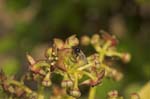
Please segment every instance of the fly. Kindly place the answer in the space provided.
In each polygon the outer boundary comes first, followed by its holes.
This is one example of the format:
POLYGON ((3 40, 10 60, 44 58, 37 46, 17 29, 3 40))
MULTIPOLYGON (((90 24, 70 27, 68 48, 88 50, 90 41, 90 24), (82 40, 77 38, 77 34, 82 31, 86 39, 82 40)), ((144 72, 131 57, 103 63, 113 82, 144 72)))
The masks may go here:
POLYGON ((79 47, 74 47, 73 50, 73 55, 77 62, 82 62, 82 65, 84 65, 88 63, 87 59, 85 55, 79 47))

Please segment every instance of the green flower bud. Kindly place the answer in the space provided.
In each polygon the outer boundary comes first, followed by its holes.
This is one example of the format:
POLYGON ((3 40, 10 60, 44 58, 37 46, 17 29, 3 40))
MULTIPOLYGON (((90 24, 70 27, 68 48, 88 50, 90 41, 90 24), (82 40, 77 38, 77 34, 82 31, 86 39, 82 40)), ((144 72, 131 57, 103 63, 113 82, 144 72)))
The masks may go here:
POLYGON ((70 90, 69 94, 74 97, 77 98, 79 98, 81 95, 81 91, 80 93, 79 89, 72 89, 74 90, 70 90))
POLYGON ((49 87, 51 85, 51 81, 50 80, 46 81, 45 81, 46 80, 42 81, 42 85, 45 86, 49 87))
POLYGON ((56 48, 61 49, 64 47, 64 44, 63 40, 55 38, 54 40, 54 44, 56 48))
POLYGON ((51 85, 50 74, 49 72, 45 77, 42 82, 42 85, 46 86, 50 86, 51 85))
POLYGON ((70 48, 74 46, 77 46, 79 43, 79 41, 77 37, 75 36, 77 35, 73 35, 68 38, 67 39, 65 42, 65 47, 68 48, 69 47, 70 48))
POLYGON ((65 88, 72 87, 73 86, 73 82, 70 80, 63 80, 61 84, 61 86, 65 88))
POLYGON ((45 51, 45 54, 46 58, 50 58, 52 55, 52 48, 51 47, 49 48, 45 51))

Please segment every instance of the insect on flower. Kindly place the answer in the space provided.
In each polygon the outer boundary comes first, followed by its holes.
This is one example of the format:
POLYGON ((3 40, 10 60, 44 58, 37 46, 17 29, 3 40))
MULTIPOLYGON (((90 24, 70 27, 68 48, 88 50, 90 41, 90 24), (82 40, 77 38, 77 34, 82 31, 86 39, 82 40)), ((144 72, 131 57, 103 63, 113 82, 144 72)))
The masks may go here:
POLYGON ((73 47, 73 56, 76 60, 78 62, 83 64, 81 65, 84 65, 88 63, 87 59, 85 55, 82 50, 78 47, 73 47))

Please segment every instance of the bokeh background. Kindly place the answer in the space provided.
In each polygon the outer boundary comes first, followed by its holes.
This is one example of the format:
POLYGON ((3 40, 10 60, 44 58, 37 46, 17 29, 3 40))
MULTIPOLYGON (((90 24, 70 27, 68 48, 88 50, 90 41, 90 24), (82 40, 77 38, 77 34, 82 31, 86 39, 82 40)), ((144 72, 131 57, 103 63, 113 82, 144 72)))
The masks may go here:
POLYGON ((110 90, 114 89, 118 89, 121 94, 125 96, 129 96, 129 93, 138 91, 141 87, 150 80, 150 0, 0 0, 0 68, 3 68, 5 73, 8 75, 14 75, 18 76, 18 77, 24 73, 27 67, 27 61, 25 56, 26 52, 30 53, 37 59, 43 58, 44 49, 50 45, 53 38, 58 37, 64 39, 70 35, 75 34, 79 37, 83 35, 91 35, 95 33, 99 33, 100 29, 107 31, 112 34, 115 34, 119 39, 119 43, 118 47, 119 51, 123 51, 130 52, 132 56, 131 62, 127 64, 123 64, 119 63, 119 68, 124 74, 124 79, 119 82, 115 82, 112 80, 105 79, 103 85, 98 87, 97 96, 105 99, 106 93, 110 90))

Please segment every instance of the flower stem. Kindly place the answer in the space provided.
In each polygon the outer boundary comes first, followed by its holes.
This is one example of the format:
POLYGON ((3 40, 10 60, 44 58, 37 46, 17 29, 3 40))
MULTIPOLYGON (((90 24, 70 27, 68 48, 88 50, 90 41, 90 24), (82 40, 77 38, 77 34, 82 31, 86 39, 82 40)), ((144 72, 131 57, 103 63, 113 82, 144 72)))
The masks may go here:
POLYGON ((38 99, 44 99, 44 87, 43 86, 39 84, 38 87, 38 99))
POLYGON ((68 99, 76 99, 74 97, 70 96, 69 95, 68 99))
POLYGON ((13 84, 18 86, 24 89, 27 93, 31 93, 32 91, 32 90, 23 84, 19 82, 14 80, 9 80, 11 81, 7 81, 11 84, 13 84))
POLYGON ((74 74, 75 78, 75 82, 74 87, 75 89, 78 88, 78 77, 77 73, 74 74))
POLYGON ((89 92, 89 96, 88 99, 95 99, 96 89, 96 87, 91 87, 89 92))
POLYGON ((12 95, 11 97, 10 95, 9 99, 13 99, 12 95))
POLYGON ((92 66, 93 63, 88 63, 90 64, 87 64, 77 69, 79 70, 83 70, 92 66))
POLYGON ((85 71, 83 71, 84 74, 89 77, 93 80, 96 78, 92 75, 92 74, 85 71))

